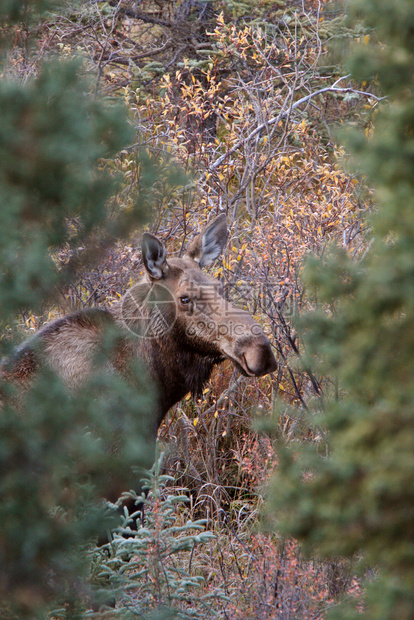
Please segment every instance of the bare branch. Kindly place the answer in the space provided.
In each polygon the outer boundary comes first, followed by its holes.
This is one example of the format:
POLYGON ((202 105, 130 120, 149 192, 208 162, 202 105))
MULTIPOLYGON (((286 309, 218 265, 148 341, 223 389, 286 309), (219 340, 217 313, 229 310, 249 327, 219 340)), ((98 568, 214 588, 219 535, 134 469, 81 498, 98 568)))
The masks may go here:
MULTIPOLYGON (((315 97, 324 93, 353 93, 375 99, 377 102, 386 98, 380 97, 368 92, 357 90, 351 87, 339 88, 336 85, 342 80, 350 76, 345 76, 340 78, 331 86, 325 87, 320 89, 301 98, 290 106, 288 110, 282 108, 281 112, 276 116, 259 125, 245 138, 240 139, 236 144, 209 166, 209 170, 213 171, 219 167, 226 159, 243 146, 247 142, 249 142, 268 127, 278 123, 288 115, 291 111, 315 97)), ((289 98, 287 96, 286 102, 289 98)))

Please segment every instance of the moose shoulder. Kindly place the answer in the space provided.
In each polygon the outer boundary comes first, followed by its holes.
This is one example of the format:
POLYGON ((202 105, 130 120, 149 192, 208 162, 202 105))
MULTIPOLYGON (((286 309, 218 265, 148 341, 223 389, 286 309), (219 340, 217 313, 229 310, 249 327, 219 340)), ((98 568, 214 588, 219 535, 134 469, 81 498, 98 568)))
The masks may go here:
POLYGON ((211 264, 221 253, 227 241, 225 214, 214 219, 192 242, 183 258, 167 258, 166 250, 158 238, 148 233, 143 234, 142 249, 145 277, 127 293, 122 302, 107 310, 92 310, 73 313, 44 326, 31 340, 22 345, 13 357, 3 361, 0 374, 7 379, 26 383, 39 367, 46 364, 61 377, 70 389, 77 389, 93 370, 94 359, 106 328, 116 327, 119 335, 116 346, 108 355, 106 366, 110 373, 120 373, 129 380, 133 381, 134 360, 141 360, 151 381, 157 390, 156 405, 149 424, 154 435, 168 410, 188 393, 200 394, 215 365, 228 358, 243 375, 257 377, 276 370, 276 362, 269 342, 259 326, 248 313, 233 306, 220 295, 219 282, 203 272, 202 268, 211 264))

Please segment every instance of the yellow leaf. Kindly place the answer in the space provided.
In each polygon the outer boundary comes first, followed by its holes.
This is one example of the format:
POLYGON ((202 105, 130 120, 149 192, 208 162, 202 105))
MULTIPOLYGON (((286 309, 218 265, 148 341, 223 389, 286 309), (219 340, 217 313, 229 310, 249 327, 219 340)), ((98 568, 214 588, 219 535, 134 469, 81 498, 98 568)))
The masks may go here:
POLYGON ((198 423, 199 418, 197 417, 193 420, 193 424, 195 428, 196 427, 198 423))
POLYGON ((217 420, 218 417, 218 411, 215 411, 214 416, 217 420))

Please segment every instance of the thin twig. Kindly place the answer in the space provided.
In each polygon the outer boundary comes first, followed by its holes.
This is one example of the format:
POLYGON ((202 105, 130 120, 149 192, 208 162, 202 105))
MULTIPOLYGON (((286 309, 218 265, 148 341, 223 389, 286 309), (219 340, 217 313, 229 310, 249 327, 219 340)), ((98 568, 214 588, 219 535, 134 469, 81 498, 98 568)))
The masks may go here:
POLYGON ((247 137, 241 139, 230 149, 209 166, 209 170, 213 171, 221 165, 226 159, 243 146, 247 142, 249 142, 259 134, 266 128, 270 126, 278 123, 290 113, 294 109, 306 102, 319 95, 325 93, 333 92, 340 93, 346 93, 351 92, 362 96, 366 96, 374 99, 378 102, 386 98, 384 97, 378 97, 369 92, 357 90, 351 87, 338 88, 337 83, 351 76, 347 75, 336 80, 332 86, 325 87, 320 89, 301 98, 290 106, 289 105, 289 110, 282 109, 278 115, 257 126, 247 137))

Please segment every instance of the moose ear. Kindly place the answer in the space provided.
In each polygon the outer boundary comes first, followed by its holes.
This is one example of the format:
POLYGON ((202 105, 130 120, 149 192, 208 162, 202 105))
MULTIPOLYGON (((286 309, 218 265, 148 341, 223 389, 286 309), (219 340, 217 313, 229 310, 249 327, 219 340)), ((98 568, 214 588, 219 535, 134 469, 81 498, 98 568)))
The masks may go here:
POLYGON ((150 277, 157 280, 161 279, 164 275, 163 271, 166 264, 166 251, 164 246, 158 238, 149 233, 144 233, 142 240, 142 254, 145 267, 150 277))
POLYGON ((205 228, 200 234, 196 236, 190 244, 186 253, 192 259, 199 263, 200 267, 209 266, 222 252, 227 242, 228 232, 226 222, 226 215, 223 213, 218 216, 209 224, 205 228))

